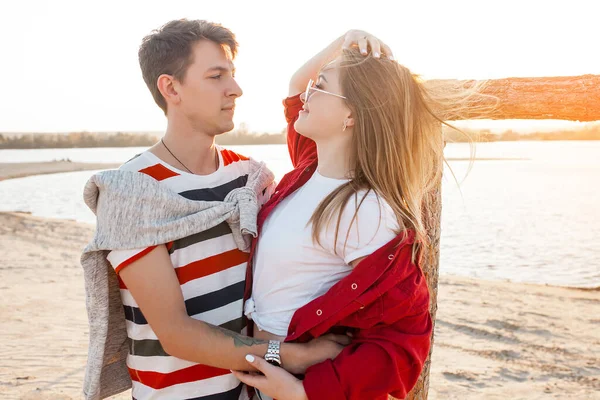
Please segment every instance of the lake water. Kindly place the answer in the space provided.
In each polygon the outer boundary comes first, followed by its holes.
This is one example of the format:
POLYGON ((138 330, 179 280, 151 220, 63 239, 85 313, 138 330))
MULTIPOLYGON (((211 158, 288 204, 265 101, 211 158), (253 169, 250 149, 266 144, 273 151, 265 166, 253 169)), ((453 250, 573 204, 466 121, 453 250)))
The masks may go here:
MULTIPOLYGON (((579 287, 600 287, 600 142, 583 142, 502 142, 477 144, 477 157, 495 160, 477 161, 465 179, 468 162, 450 161, 450 166, 460 182, 458 187, 447 168, 443 184, 443 205, 440 273, 463 275, 487 279, 496 279, 579 287)), ((0 182, 0 211, 27 211, 39 216, 69 219, 93 223, 95 218, 82 202, 82 188, 93 171, 36 176, 0 182)), ((0 162, 34 162, 67 159, 77 162, 95 162, 118 163, 124 162, 146 148, 99 148, 85 149, 0 150, 0 162)), ((229 146, 233 150, 266 162, 279 178, 291 168, 285 144, 258 146, 229 146)), ((450 158, 469 158, 468 144, 448 144, 445 155, 450 158)))

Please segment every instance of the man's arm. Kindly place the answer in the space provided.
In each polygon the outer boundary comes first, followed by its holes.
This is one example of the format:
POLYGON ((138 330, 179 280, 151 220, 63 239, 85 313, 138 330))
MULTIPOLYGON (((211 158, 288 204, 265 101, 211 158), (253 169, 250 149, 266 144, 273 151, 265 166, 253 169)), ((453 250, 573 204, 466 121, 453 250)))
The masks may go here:
MULTIPOLYGON (((266 353, 268 341, 251 338, 232 331, 191 318, 187 313, 179 282, 173 268, 166 246, 162 244, 121 270, 120 276, 158 338, 165 352, 175 357, 219 368, 250 371, 252 369, 244 359, 247 354, 262 356, 266 353)), ((303 373, 306 368, 316 362, 335 357, 343 347, 333 341, 321 341, 313 344, 310 348, 306 345, 282 343, 281 356, 285 368, 294 373, 303 373)))

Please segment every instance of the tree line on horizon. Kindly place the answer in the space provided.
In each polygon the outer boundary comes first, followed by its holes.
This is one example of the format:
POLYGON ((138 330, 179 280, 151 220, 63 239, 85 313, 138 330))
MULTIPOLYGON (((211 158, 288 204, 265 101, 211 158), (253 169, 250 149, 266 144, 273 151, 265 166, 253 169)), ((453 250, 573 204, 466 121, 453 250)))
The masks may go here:
MULTIPOLYGON (((150 147, 160 139, 160 134, 152 133, 132 133, 124 132, 102 133, 85 132, 61 133, 36 133, 12 134, 0 133, 0 149, 29 149, 52 148, 86 148, 109 147, 150 147)), ((443 131, 445 140, 449 142, 466 142, 471 141, 482 142, 530 140, 546 141, 551 140, 600 140, 600 124, 595 124, 576 130, 565 130, 550 132, 520 133, 510 130, 498 134, 485 130, 466 130, 458 131, 444 127, 443 131)), ((286 144, 286 136, 285 131, 275 134, 249 132, 243 124, 238 129, 217 137, 216 142, 221 145, 249 145, 286 144)))

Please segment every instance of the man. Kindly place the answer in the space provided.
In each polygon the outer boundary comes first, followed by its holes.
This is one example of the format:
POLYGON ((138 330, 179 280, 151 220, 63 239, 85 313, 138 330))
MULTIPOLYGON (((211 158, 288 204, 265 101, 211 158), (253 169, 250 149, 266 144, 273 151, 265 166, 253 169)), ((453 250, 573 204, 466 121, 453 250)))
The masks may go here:
MULTIPOLYGON (((272 343, 268 350, 268 342, 243 336, 242 303, 248 254, 239 250, 229 225, 223 222, 213 227, 163 244, 123 250, 110 247, 106 257, 118 275, 121 298, 125 311, 129 351, 127 365, 132 383, 132 394, 135 399, 237 399, 245 396, 242 385, 230 370, 250 370, 244 356, 250 353, 263 357, 268 352, 281 360, 282 366, 292 373, 303 373, 308 366, 337 355, 341 349, 341 338, 332 336, 318 339, 306 345, 272 343)), ((139 51, 139 60, 144 79, 155 101, 165 114, 168 122, 166 133, 159 143, 122 166, 119 170, 140 172, 151 177, 188 200, 222 202, 230 192, 245 186, 255 161, 215 145, 214 136, 231 131, 236 99, 243 94, 235 79, 234 59, 237 46, 234 34, 222 26, 204 21, 177 20, 168 23, 144 39, 139 51)), ((258 200, 262 203, 270 196, 271 185, 258 200)), ((111 362, 104 359, 102 369, 111 362)))

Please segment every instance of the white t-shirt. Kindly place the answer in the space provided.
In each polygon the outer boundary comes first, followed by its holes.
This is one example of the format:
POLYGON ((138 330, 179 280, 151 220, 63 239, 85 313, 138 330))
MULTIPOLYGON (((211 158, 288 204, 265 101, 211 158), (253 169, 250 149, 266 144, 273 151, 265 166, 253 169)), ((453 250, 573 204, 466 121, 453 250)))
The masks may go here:
POLYGON ((312 240, 312 225, 306 226, 315 210, 323 199, 347 180, 332 179, 322 176, 317 170, 308 182, 278 204, 265 221, 259 240, 254 260, 252 298, 245 303, 245 314, 256 323, 258 328, 279 336, 287 336, 289 324, 296 310, 324 294, 336 283, 348 275, 352 269, 350 263, 377 250, 395 237, 399 227, 392 208, 371 190, 360 206, 356 219, 352 221, 357 204, 364 197, 364 192, 351 197, 342 214, 337 241, 335 237, 338 215, 334 216, 320 235, 321 246, 312 240))

